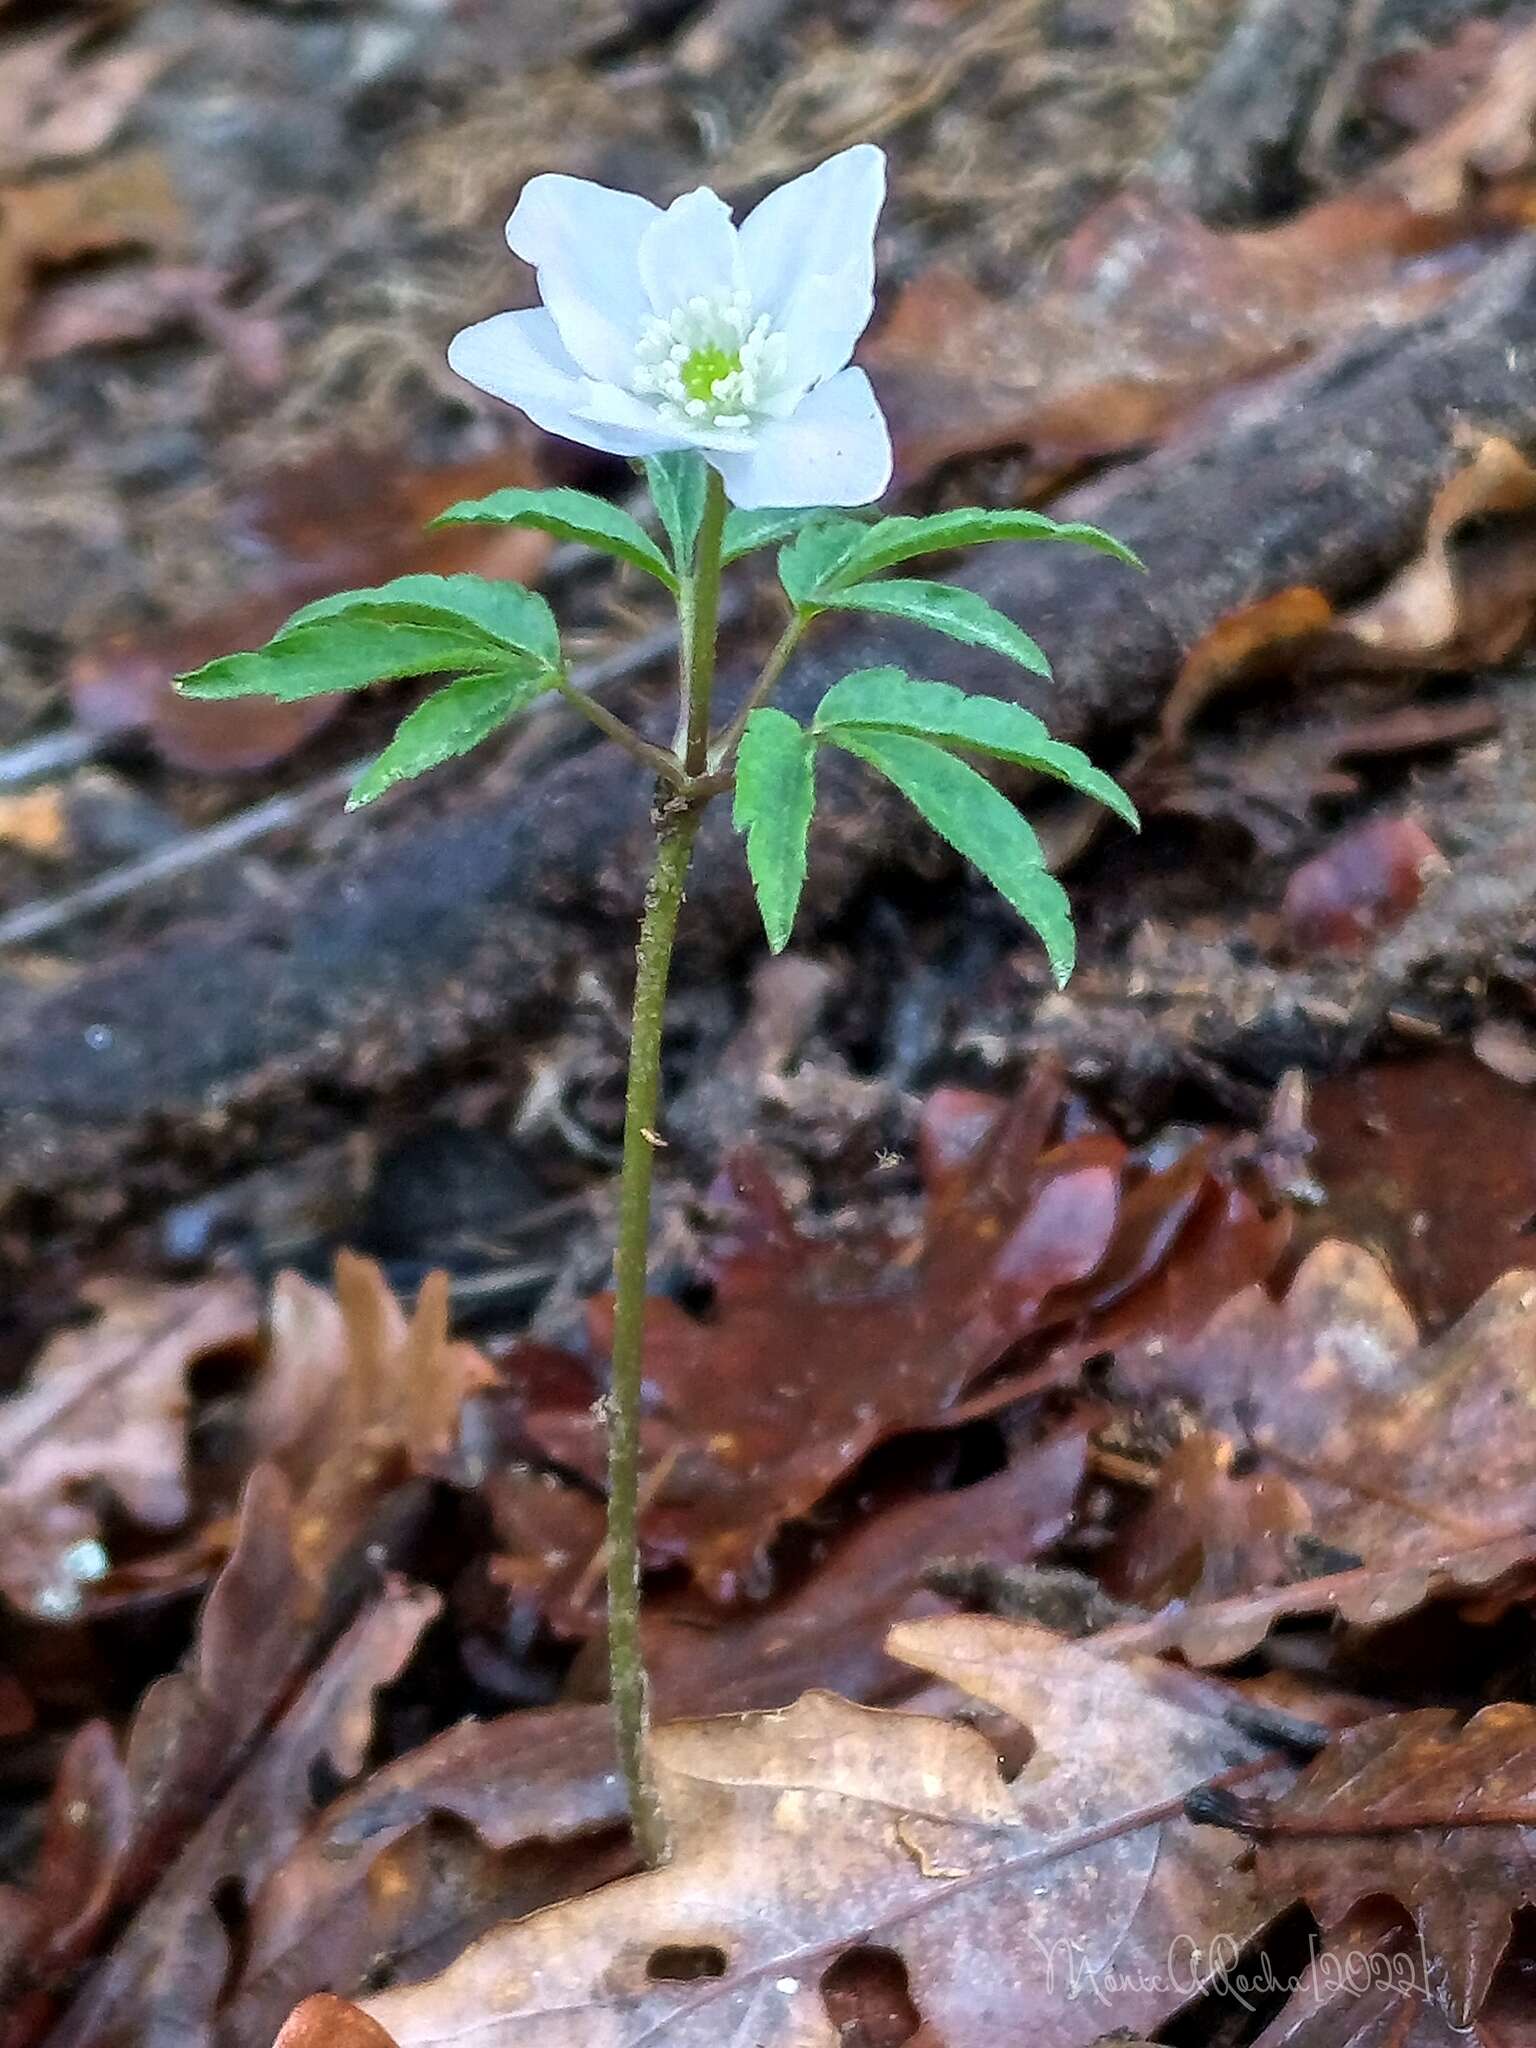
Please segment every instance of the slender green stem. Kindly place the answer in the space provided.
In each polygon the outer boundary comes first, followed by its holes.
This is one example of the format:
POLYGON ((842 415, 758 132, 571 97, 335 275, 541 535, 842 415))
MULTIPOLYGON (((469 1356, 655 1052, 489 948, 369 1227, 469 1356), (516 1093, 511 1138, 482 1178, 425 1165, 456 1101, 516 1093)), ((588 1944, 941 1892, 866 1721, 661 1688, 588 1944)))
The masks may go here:
POLYGON ((609 1405, 609 1484, 607 1522, 608 1621, 611 1698, 619 1753, 637 1845, 652 1866, 668 1851, 665 1824, 655 1793, 648 1762, 648 1691, 640 1629, 639 1492, 639 1435, 651 1197, 665 1007, 673 945, 693 845, 709 798, 708 739, 717 636, 725 498, 719 476, 712 471, 691 574, 680 596, 683 637, 683 759, 674 794, 657 807, 657 853, 639 936, 627 1090, 616 1261, 616 1295, 609 1405))
POLYGON ((768 701, 777 685, 809 621, 806 615, 796 611, 769 655, 761 673, 735 716, 724 730, 710 753, 710 766, 717 771, 727 769, 752 712, 768 701))
POLYGON ((702 776, 708 769, 710 715, 717 646, 723 528, 728 510, 723 485, 718 473, 710 469, 704 512, 696 542, 693 572, 684 609, 684 762, 690 776, 702 776))
POLYGON ((668 1843, 648 1764, 648 1690, 640 1631, 640 1573, 638 1540, 639 1436, 651 1196, 665 1006, 673 945, 686 874, 703 811, 690 807, 674 811, 659 824, 656 861, 647 893, 638 946, 626 1104, 616 1261, 616 1297, 608 1410, 609 1466, 607 1521, 608 1629, 612 1711, 636 1844, 652 1866, 663 1860, 668 1843))
POLYGON ((646 740, 623 720, 562 675, 555 680, 558 691, 595 726, 659 778, 680 789, 689 780, 681 762, 673 753, 646 740))

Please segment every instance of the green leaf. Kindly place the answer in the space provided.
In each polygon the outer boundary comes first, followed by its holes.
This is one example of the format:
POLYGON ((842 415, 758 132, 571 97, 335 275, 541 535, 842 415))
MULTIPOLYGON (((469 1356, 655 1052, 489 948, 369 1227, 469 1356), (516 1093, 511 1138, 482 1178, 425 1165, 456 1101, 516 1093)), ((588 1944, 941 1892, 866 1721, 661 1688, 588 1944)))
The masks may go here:
POLYGON ((704 458, 695 451, 685 450, 648 458, 644 463, 654 504, 672 546, 674 563, 680 576, 691 571, 698 532, 704 513, 708 484, 708 471, 704 458))
POLYGON ((969 750, 1026 767, 1063 782, 1110 808, 1136 830, 1140 818, 1128 796, 1078 748, 1052 738, 1042 721, 1019 705, 989 696, 972 695, 948 683, 914 679, 894 667, 863 671, 843 679, 826 692, 812 725, 817 737, 835 738, 839 728, 892 731, 926 739, 944 747, 969 750))
POLYGON ((866 579, 914 556, 956 550, 987 542, 1015 540, 1077 543, 1105 552, 1138 569, 1141 561, 1119 542, 1095 527, 1081 523, 1062 524, 1033 511, 962 508, 923 518, 888 517, 867 531, 860 546, 837 572, 837 581, 844 585, 866 579))
POLYGON ((794 542, 782 550, 779 557, 780 580, 792 603, 802 610, 814 610, 828 601, 823 591, 861 542, 867 530, 860 522, 838 514, 820 516, 803 528, 794 542))
POLYGON ((484 498, 456 503, 429 522, 433 528, 478 523, 536 529, 561 540, 580 542, 617 557, 650 574, 675 591, 678 581, 658 546, 631 515, 594 494, 564 487, 537 491, 504 487, 484 498))
POLYGON ((372 683, 451 671, 484 668, 488 648, 482 639, 426 626, 365 616, 354 619, 323 621, 289 630, 262 650, 225 656, 177 679, 177 690, 191 698, 212 700, 265 695, 289 702, 366 686, 372 683))
POLYGON ((278 640, 298 626, 358 614, 474 634, 494 649, 515 652, 553 670, 561 665, 558 626, 545 599, 518 583, 463 574, 447 576, 413 573, 376 587, 334 594, 304 607, 279 631, 278 640))
POLYGON ((981 872, 1042 938, 1058 986, 1065 986, 1075 961, 1075 941, 1069 902, 1064 888, 1046 871, 1038 838, 1013 805, 972 767, 941 748, 903 734, 841 728, 827 739, 874 767, 906 795, 934 829, 981 872))
POLYGON ((374 588, 334 594, 300 609, 263 650, 221 658, 178 680, 178 688, 191 697, 215 699, 265 694, 289 701, 390 680, 458 670, 480 672, 530 666, 551 677, 560 666, 558 627, 545 600, 522 586, 467 576, 411 575, 374 588))
POLYGON ((1051 673, 1046 656, 1031 638, 978 594, 962 587, 920 580, 891 579, 844 589, 823 590, 819 603, 828 609, 851 609, 897 617, 929 627, 958 641, 995 652, 1048 679, 1051 673))
POLYGON ((814 741, 791 717, 774 708, 759 708, 747 720, 737 759, 733 822, 746 836, 748 862, 770 948, 776 954, 789 942, 806 874, 808 831, 814 805, 814 741))
POLYGON ((811 521, 825 518, 826 514, 815 508, 785 509, 764 508, 753 510, 732 510, 727 514, 722 541, 722 565, 728 565, 751 553, 794 537, 811 521))
POLYGON ((536 669, 467 675, 430 696, 400 724, 391 742, 355 783, 346 802, 350 811, 375 800, 396 784, 419 775, 449 759, 469 751, 550 686, 546 675, 536 669))

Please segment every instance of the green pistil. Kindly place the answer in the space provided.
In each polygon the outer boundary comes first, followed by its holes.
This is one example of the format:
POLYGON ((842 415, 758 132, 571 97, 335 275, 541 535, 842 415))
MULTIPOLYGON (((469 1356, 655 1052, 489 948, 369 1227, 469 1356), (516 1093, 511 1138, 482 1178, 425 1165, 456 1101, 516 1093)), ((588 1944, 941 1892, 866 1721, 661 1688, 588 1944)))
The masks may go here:
POLYGON ((717 346, 707 346, 695 350, 681 367, 679 373, 681 384, 688 397, 693 400, 706 401, 712 398, 718 385, 728 376, 739 371, 742 366, 739 352, 728 352, 717 346))

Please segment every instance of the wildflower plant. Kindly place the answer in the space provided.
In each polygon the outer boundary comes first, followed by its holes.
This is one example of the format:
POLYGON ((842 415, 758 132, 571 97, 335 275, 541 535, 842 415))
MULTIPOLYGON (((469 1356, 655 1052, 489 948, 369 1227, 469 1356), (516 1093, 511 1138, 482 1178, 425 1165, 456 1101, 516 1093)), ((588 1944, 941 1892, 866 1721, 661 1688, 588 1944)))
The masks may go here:
POLYGON ((629 752, 654 782, 655 855, 638 940, 615 1265, 616 1302, 609 1397, 608 1616, 612 1708, 636 1837, 653 1862, 666 1840, 647 1765, 646 1681, 641 1651, 637 1501, 646 1276, 664 1014, 673 944, 694 842, 708 804, 730 793, 770 948, 789 943, 803 886, 819 759, 827 748, 852 755, 895 786, 1039 934, 1058 984, 1071 974, 1075 942, 1069 903, 1027 821, 972 761, 1012 764, 1071 786, 1136 825, 1135 809, 1115 783, 1020 705, 881 666, 835 682, 806 726, 769 701, 804 635, 825 615, 848 611, 906 620, 1049 677, 1046 655, 1016 624, 969 590, 903 573, 921 558, 998 540, 1076 543, 1136 561, 1104 532, 1030 511, 965 509, 924 517, 849 516, 885 493, 893 468, 888 430, 866 375, 849 362, 873 309, 875 227, 886 189, 884 153, 861 144, 775 191, 738 225, 713 191, 697 189, 662 210, 643 198, 561 175, 534 177, 507 225, 510 246, 536 270, 542 304, 480 321, 454 337, 448 360, 463 377, 559 436, 643 463, 660 532, 602 498, 574 489, 504 489, 445 510, 435 524, 528 527, 602 551, 661 584, 678 606, 681 655, 677 728, 670 744, 644 737, 573 682, 549 604, 524 586, 463 575, 410 575, 306 605, 262 649, 217 660, 179 680, 189 697, 297 699, 396 679, 451 676, 408 716, 350 793, 353 808, 494 736, 537 700, 557 694, 629 752), (735 715, 718 724, 712 705, 722 570, 775 546, 788 621, 735 715))

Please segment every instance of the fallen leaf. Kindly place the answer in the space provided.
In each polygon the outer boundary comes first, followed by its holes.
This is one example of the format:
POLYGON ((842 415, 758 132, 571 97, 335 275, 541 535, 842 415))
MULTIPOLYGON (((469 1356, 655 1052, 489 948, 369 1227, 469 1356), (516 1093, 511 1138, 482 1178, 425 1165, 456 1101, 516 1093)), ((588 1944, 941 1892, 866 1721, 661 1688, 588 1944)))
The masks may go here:
POLYGON ((1452 114, 1442 127, 1405 150, 1379 176, 1380 184, 1398 191, 1417 215, 1453 215, 1475 199, 1478 189, 1529 170, 1536 147, 1536 30, 1528 27, 1512 35, 1494 57, 1481 87, 1452 114))
POLYGON ((449 1337, 447 1275, 434 1271, 422 1284, 413 1314, 407 1320, 376 1263, 343 1251, 336 1260, 334 1296, 291 1272, 278 1275, 271 1301, 269 1347, 250 1402, 246 1426, 256 1455, 277 1465, 294 1485, 300 1504, 299 1564, 308 1578, 320 1584, 338 1555, 358 1540, 371 1510, 383 1495, 407 1476, 443 1473, 456 1446, 463 1402, 473 1390, 493 1384, 496 1376, 478 1351, 449 1337))
MULTIPOLYGON (((372 1955, 387 1937, 380 1925, 420 1880, 388 1860, 414 1856, 413 1844, 435 1816, 450 1815, 524 1870, 535 1842, 580 1845, 621 1823, 622 1805, 606 1708, 570 1704, 458 1727, 386 1767, 325 1813, 251 1904, 247 1964, 228 2011, 234 2040, 265 2045, 260 2021, 302 1981, 303 1958, 319 1947, 332 1968, 342 1952, 372 1955)), ((643 1624, 657 1710, 666 1716, 783 1707, 810 1684, 833 1684, 855 1700, 887 1700, 910 1692, 914 1675, 887 1655, 883 1645, 892 1623, 934 1612, 941 1603, 919 1589, 928 1562, 951 1552, 1001 1565, 1029 1562, 1065 1531, 1073 1515, 1085 1465, 1084 1430, 1070 1424, 990 1478, 954 1492, 914 1498, 861 1519, 835 1544, 798 1591, 757 1611, 707 1618, 676 1597, 649 1601, 643 1624)))
POLYGON ((40 273, 90 257, 136 248, 162 255, 183 250, 188 238, 187 225, 166 164, 156 151, 145 149, 118 154, 81 169, 27 182, 0 184, 0 357, 9 351, 15 329, 40 273))
POLYGON ((0 1590, 15 1606, 44 1619, 61 1620, 80 1609, 84 1588, 107 1572, 110 1563, 96 1490, 119 1502, 131 1519, 149 1530, 168 1531, 183 1523, 189 1511, 186 1437, 189 1369, 202 1356, 232 1347, 250 1348, 258 1334, 255 1293, 242 1277, 227 1275, 185 1287, 138 1286, 127 1282, 96 1282, 85 1296, 99 1312, 96 1321, 57 1335, 37 1360, 26 1388, 0 1405, 0 1590))
POLYGON ((1183 1440, 1163 1461, 1152 1498, 1123 1528, 1102 1570, 1105 1585, 1117 1599, 1154 1608, 1175 1601, 1208 1602, 1290 1580, 1295 1576, 1294 1538, 1311 1527, 1311 1515, 1303 1498, 1289 1481, 1276 1473, 1234 1473, 1232 1448, 1226 1439, 1202 1431, 1183 1440))
POLYGON ((1532 1218, 1536 1218, 1536 1104, 1525 1089, 1455 1049, 1409 1059, 1378 1062, 1322 1078, 1313 1090, 1308 1119, 1315 1139, 1310 1168, 1328 1199, 1316 1222, 1302 1225, 1304 1238, 1322 1232, 1363 1242, 1384 1258, 1413 1316, 1435 1334, 1471 1307, 1504 1272, 1533 1262, 1532 1218))
POLYGON ((273 2048, 397 2048, 390 2036, 355 2005, 329 1994, 318 1994, 305 2000, 284 2025, 273 2044, 273 2048))
POLYGON ((37 859, 52 860, 67 858, 73 848, 63 792, 59 786, 51 785, 14 795, 0 796, 0 842, 37 859))
POLYGON ((288 361, 281 323, 269 315, 237 309, 226 302, 231 282, 229 275, 206 267, 167 263, 153 263, 62 280, 37 299, 20 322, 12 351, 18 366, 50 361, 79 349, 142 342, 176 328, 187 327, 221 350, 253 390, 270 393, 282 383, 288 361))
MULTIPOLYGON (((1488 436, 1474 443, 1465 461, 1437 494, 1428 518, 1423 549, 1377 599, 1346 614, 1320 641, 1314 658, 1322 668, 1459 671, 1480 669, 1506 660, 1530 637, 1536 618, 1536 471, 1510 442, 1488 436)), ((1531 41, 1531 65, 1536 72, 1536 40, 1531 41)))
POLYGON ((235 774, 264 768, 293 751, 342 709, 343 697, 327 697, 286 704, 256 698, 210 702, 188 699, 171 688, 174 675, 241 648, 260 646, 302 604, 347 587, 385 581, 402 573, 471 573, 532 583, 542 571, 552 546, 546 536, 514 530, 459 528, 425 535, 423 525, 452 501, 508 483, 535 486, 540 482, 528 456, 516 448, 472 463, 414 471, 398 452, 339 447, 329 457, 272 474, 236 511, 242 543, 267 564, 251 595, 206 615, 150 630, 117 633, 74 657, 67 678, 72 707, 84 723, 100 731, 144 733, 162 759, 194 773, 235 774))
MULTIPOLYGON (((1358 1247, 1328 1242, 1309 1254, 1282 1302, 1256 1288, 1228 1303, 1191 1342, 1127 1345, 1115 1356, 1116 1383, 1153 1402, 1182 1401, 1250 1454, 1259 1470, 1283 1474, 1307 1504, 1317 1539, 1362 1562, 1360 1593, 1376 1622, 1422 1603, 1432 1583, 1455 1585, 1457 1554, 1482 1552, 1495 1578, 1512 1570, 1536 1550, 1536 1490, 1519 1417, 1536 1404, 1536 1274, 1509 1272, 1437 1343, 1421 1347, 1412 1316, 1380 1264, 1358 1247)), ((1221 1660, 1287 1609, 1285 1597, 1233 1609, 1187 1653, 1221 1660)), ((1290 1612, 1310 1611, 1303 1586, 1290 1612)), ((1310 1610, 1338 1605, 1328 1592, 1310 1610)), ((1181 1626, 1181 1646, 1196 1640, 1181 1626)))
POLYGON ((1410 817, 1379 817, 1340 835, 1329 847, 1295 871, 1286 886, 1281 915, 1288 942, 1298 953, 1361 951, 1404 919, 1420 903, 1428 877, 1446 868, 1443 856, 1423 827, 1410 817))
POLYGON ((1446 1708, 1380 1716, 1336 1735, 1291 1788, 1274 1801, 1218 1793, 1215 1808, 1256 1842, 1261 1883, 1305 1900, 1324 1927, 1333 1928, 1366 1898, 1390 1897, 1411 1913, 1428 1951, 1430 1988, 1450 2025, 1465 2030, 1483 2008, 1502 1956, 1512 1941, 1515 1910, 1536 1901, 1536 1709, 1521 1702, 1487 1705, 1466 1723, 1446 1708))
POLYGON ((0 177, 9 178, 64 159, 90 156, 107 146, 148 88, 176 62, 179 52, 161 48, 89 50, 90 24, 77 22, 23 39, 0 54, 0 177))
POLYGON ((1282 590, 1220 621, 1197 641, 1185 657, 1160 717, 1159 738, 1162 748, 1175 749, 1182 745, 1192 722, 1212 701, 1234 689, 1268 677, 1291 673, 1300 657, 1310 652, 1335 615, 1330 601, 1314 588, 1300 586, 1282 590))
POLYGON ((391 1582, 375 1596, 308 1674, 206 1815, 47 2037, 51 2048, 85 2048, 163 2038, 205 2047, 233 1959, 223 1916, 233 1911, 243 1916, 250 1900, 311 1823, 327 1773, 344 1782, 361 1771, 372 1736, 374 1695, 398 1676, 440 1603, 431 1591, 391 1582))
POLYGON ((1422 1942, 1389 1906, 1365 1908, 1312 1947, 1310 1963, 1285 2006, 1258 2038, 1254 2048, 1380 2048, 1388 2042, 1395 2048, 1530 2048, 1535 2037, 1529 1984, 1517 1964, 1502 1972, 1478 2017, 1465 2029, 1452 2027, 1433 1998, 1422 1942))
POLYGON ((953 1617, 899 1628, 892 1651, 1030 1728, 1036 1746, 1022 1773, 1009 1782, 987 1737, 958 1723, 869 1710, 817 1693, 776 1714, 661 1727, 653 1740, 658 1784, 675 1840, 668 1865, 494 1932, 432 1980, 364 2002, 403 2048, 456 2041, 462 2048, 726 2040, 832 2048, 839 2038, 829 2008, 827 1977, 852 1952, 894 1955, 916 2012, 950 2048, 1024 2038, 1048 2048, 1076 2048, 1115 2028, 1146 2032, 1182 2004, 1196 1983, 1169 1984, 1170 1943, 1187 1942, 1191 1957, 1252 1932, 1264 1915, 1227 1851, 1179 1818, 1185 1794, 1220 1772, 1254 1768, 1254 1748, 1226 1726, 1166 1697, 1157 1676, 1107 1662, 1046 1633, 979 1617, 953 1617), (1098 1996, 1074 1996, 1085 1976, 1098 1996))

